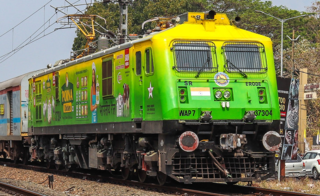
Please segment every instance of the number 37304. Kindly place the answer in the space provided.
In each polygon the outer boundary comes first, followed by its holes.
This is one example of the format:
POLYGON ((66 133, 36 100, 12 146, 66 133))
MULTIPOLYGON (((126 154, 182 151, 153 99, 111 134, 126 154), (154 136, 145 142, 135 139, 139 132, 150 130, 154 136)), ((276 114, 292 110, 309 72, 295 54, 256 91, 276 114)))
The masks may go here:
POLYGON ((255 115, 258 116, 272 116, 272 110, 255 110, 255 115))

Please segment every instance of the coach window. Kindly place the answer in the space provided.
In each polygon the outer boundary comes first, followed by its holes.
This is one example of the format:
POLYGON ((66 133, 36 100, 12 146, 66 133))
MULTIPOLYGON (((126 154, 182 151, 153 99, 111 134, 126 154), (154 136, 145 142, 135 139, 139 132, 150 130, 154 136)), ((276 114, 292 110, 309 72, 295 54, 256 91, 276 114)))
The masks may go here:
POLYGON ((137 52, 136 53, 136 75, 141 75, 141 52, 139 51, 137 52))
POLYGON ((102 96, 105 97, 112 97, 113 95, 113 74, 112 59, 105 61, 102 64, 102 96))
POLYGON ((146 74, 152 74, 154 71, 153 59, 152 55, 152 51, 149 47, 148 50, 147 48, 145 52, 146 56, 146 74))
POLYGON ((0 115, 4 115, 4 104, 0 104, 0 115))

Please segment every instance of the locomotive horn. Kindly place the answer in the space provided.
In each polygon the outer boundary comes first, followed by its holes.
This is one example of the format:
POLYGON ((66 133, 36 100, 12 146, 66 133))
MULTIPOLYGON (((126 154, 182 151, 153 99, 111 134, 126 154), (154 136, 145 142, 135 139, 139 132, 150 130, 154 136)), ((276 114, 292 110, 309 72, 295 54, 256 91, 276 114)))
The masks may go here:
POLYGON ((214 17, 216 14, 216 12, 212 10, 210 11, 209 12, 207 16, 207 19, 214 19, 214 17))

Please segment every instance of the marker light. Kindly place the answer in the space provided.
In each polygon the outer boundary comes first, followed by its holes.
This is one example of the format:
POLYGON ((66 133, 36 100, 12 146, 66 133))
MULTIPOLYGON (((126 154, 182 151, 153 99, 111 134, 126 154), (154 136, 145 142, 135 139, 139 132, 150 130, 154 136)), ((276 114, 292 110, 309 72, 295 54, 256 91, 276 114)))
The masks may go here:
POLYGON ((216 91, 215 96, 218 100, 219 99, 222 97, 222 92, 220 91, 216 91))
POLYGON ((257 88, 258 92, 258 99, 260 104, 264 104, 267 103, 267 98, 266 91, 265 87, 259 87, 257 88))
POLYGON ((263 89, 262 91, 261 89, 259 92, 259 95, 263 95, 264 93, 263 89))
POLYGON ((188 104, 188 92, 186 87, 179 87, 178 91, 179 95, 180 103, 186 104, 187 102, 188 104))

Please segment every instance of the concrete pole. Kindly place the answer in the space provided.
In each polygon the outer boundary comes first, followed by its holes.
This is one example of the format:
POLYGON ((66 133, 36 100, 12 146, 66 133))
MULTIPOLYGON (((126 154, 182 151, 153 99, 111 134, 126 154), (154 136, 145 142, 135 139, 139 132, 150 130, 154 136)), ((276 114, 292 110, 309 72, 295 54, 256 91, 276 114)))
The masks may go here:
POLYGON ((304 85, 307 84, 307 68, 302 68, 304 69, 300 69, 300 76, 299 95, 299 115, 298 134, 298 147, 300 151, 300 153, 305 153, 304 133, 304 129, 305 131, 307 127, 307 121, 306 106, 304 98, 304 85))

